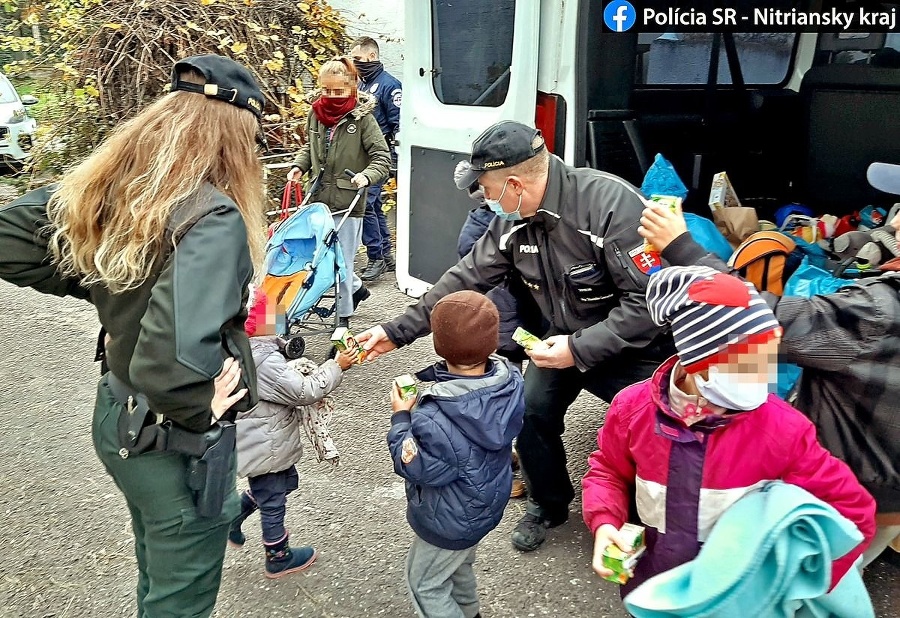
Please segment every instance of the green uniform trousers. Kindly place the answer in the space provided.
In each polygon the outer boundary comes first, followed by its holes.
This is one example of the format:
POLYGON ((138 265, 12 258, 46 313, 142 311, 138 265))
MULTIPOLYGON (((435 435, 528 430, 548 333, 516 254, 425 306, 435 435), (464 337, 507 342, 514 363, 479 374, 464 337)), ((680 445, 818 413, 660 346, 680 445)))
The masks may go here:
POLYGON ((131 515, 139 573, 137 587, 138 618, 207 618, 213 611, 220 584, 229 524, 240 513, 240 500, 234 488, 235 467, 231 471, 231 490, 225 502, 222 514, 216 518, 200 518, 196 514, 191 493, 186 484, 188 457, 172 452, 150 452, 122 459, 117 434, 117 420, 124 407, 115 400, 103 378, 99 384, 92 429, 93 442, 98 456, 125 497, 131 515))

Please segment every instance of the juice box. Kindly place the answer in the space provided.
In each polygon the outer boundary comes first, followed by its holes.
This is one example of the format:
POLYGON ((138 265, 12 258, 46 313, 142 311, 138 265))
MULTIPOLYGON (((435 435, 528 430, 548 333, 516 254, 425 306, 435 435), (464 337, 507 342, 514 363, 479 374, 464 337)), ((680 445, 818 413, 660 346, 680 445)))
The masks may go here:
MULTIPOLYGON (((678 212, 682 204, 682 198, 673 196, 657 195, 652 195, 649 201, 658 203, 669 208, 674 213, 678 212)), ((657 251, 650 242, 645 241, 643 251, 646 253, 656 252, 657 251)))
POLYGON ((719 210, 730 207, 740 207, 741 205, 732 185, 725 172, 721 172, 716 174, 713 178, 709 200, 709 207, 713 213, 719 210))
POLYGON ((352 333, 347 327, 340 327, 335 330, 331 338, 331 342, 336 349, 342 352, 352 351, 357 357, 357 363, 360 364, 366 359, 366 351, 362 349, 352 333))
POLYGON ((402 399, 406 401, 407 400, 415 399, 417 395, 417 386, 414 377, 408 374, 404 374, 394 379, 394 383, 398 388, 402 399))
POLYGON ((615 544, 610 544, 604 551, 602 558, 603 566, 614 571, 611 576, 603 578, 616 583, 625 584, 634 574, 634 569, 638 561, 646 550, 644 539, 645 527, 625 523, 620 530, 620 534, 627 538, 632 549, 630 552, 624 552, 615 544))
POLYGON ((512 336, 512 339, 527 350, 531 350, 539 344, 544 345, 542 340, 520 327, 517 327, 512 336))

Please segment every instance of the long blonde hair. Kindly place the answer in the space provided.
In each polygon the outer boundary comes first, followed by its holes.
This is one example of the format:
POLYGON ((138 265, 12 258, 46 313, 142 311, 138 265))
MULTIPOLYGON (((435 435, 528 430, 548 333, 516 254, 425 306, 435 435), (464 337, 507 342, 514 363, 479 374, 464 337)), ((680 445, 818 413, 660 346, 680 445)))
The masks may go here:
MULTIPOLYGON (((229 104, 192 93, 180 91, 165 95, 133 119, 119 126, 93 154, 65 175, 48 204, 48 215, 55 229, 49 246, 61 274, 77 278, 85 285, 101 284, 115 294, 138 287, 150 277, 155 258, 162 251, 167 223, 176 207, 208 182, 236 203, 247 227, 248 243, 254 265, 261 265, 264 244, 265 202, 262 168, 254 147, 259 124, 252 113, 229 104)), ((180 79, 204 83, 198 74, 187 73, 180 79)))

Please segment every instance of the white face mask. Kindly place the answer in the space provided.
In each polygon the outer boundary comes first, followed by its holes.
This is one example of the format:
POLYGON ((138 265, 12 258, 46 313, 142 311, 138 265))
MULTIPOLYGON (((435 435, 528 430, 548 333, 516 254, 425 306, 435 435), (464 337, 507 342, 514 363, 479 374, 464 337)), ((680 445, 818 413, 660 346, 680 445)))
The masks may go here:
POLYGON ((704 380, 701 376, 696 374, 693 376, 697 389, 702 396, 713 404, 732 410, 750 411, 758 408, 766 401, 769 394, 769 387, 767 383, 751 382, 744 376, 722 372, 716 366, 710 367, 708 380, 704 380))

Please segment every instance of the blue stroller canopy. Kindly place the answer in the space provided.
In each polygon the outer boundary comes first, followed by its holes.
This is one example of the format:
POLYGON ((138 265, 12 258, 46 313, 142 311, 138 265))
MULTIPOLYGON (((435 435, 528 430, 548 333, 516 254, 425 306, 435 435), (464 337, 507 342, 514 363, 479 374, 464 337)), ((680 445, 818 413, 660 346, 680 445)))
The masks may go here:
POLYGON ((286 316, 288 323, 302 319, 319 300, 323 294, 336 284, 336 271, 340 280, 347 276, 346 267, 340 247, 336 241, 331 247, 326 245, 326 239, 335 228, 332 214, 326 204, 318 202, 310 204, 287 219, 279 226, 266 245, 265 270, 267 275, 278 277, 292 276, 302 271, 308 271, 307 280, 294 299, 283 299, 287 307, 286 316))

